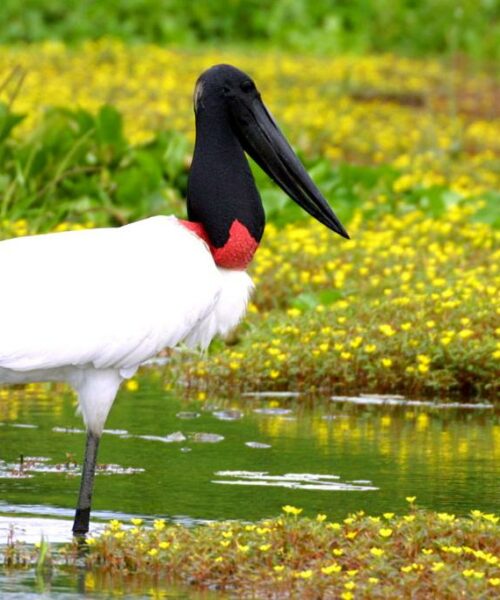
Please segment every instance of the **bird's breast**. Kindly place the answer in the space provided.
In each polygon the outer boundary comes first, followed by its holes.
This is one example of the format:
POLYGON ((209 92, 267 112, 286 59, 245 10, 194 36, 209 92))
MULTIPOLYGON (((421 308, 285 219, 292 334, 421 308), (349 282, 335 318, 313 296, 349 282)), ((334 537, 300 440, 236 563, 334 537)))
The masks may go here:
POLYGON ((227 242, 221 247, 215 247, 211 242, 206 231, 201 223, 182 220, 180 222, 187 228, 203 239, 208 246, 216 264, 220 267, 227 269, 244 270, 250 263, 257 249, 259 244, 252 236, 246 227, 238 220, 234 220, 230 228, 227 242))

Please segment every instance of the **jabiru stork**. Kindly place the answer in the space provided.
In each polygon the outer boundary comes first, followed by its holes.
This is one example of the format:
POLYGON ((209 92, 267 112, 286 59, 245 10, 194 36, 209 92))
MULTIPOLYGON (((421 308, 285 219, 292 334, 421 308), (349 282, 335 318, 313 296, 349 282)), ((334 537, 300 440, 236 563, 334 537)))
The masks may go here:
POLYGON ((203 71, 196 84, 194 94, 196 141, 188 180, 187 201, 188 221, 171 216, 156 216, 117 228, 103 228, 29 236, 0 242, 1 291, 0 296, 0 384, 46 381, 66 381, 76 391, 87 434, 82 476, 73 527, 75 537, 88 533, 97 451, 104 424, 122 381, 133 376, 143 361, 182 342, 205 349, 216 334, 226 335, 243 317, 253 285, 245 271, 259 245, 264 231, 265 219, 262 203, 246 158, 245 151, 299 205, 328 228, 348 239, 348 234, 307 173, 266 108, 251 77, 233 66, 222 64, 203 71))

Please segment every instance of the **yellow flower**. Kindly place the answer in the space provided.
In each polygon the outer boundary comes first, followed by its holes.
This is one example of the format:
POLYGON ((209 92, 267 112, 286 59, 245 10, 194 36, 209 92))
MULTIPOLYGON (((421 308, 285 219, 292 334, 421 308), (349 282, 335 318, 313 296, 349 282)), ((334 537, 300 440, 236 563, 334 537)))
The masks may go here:
POLYGON ((164 541, 163 541, 159 543, 159 548, 162 549, 168 549, 170 546, 171 545, 170 542, 164 541))
POLYGON ((336 563, 332 563, 332 564, 326 567, 322 567, 321 570, 323 574, 328 575, 339 572, 342 570, 342 566, 336 563))
POLYGON ((259 546, 259 550, 263 551, 261 552, 266 552, 271 548, 271 544, 264 544, 259 546))
POLYGON ((275 572, 279 573, 283 571, 285 567, 282 565, 275 565, 273 568, 275 572))
POLYGON ((415 502, 416 498, 416 496, 408 496, 407 498, 406 496, 406 501, 411 504, 415 502))
POLYGON ((321 514, 321 513, 316 516, 316 521, 321 522, 325 521, 327 517, 327 515, 325 514, 321 514))
POLYGON ((310 568, 309 570, 299 571, 301 572, 294 573, 294 577, 305 579, 308 579, 312 577, 313 576, 313 572, 310 568))
POLYGON ((369 583, 375 584, 379 582, 379 578, 373 577, 369 577, 368 580, 369 583))
POLYGON ((132 524, 136 526, 139 526, 143 524, 143 519, 139 518, 132 518, 131 521, 132 524))
POLYGON ((153 557, 157 555, 158 554, 158 550, 155 548, 153 548, 148 551, 148 555, 152 556, 153 557))
POLYGON ((370 549, 370 553, 374 556, 379 557, 385 554, 385 551, 382 549, 377 547, 373 547, 370 549))
POLYGON ((346 591, 341 594, 341 599, 344 600, 351 600, 355 597, 354 596, 350 591, 346 591))
POLYGON ((388 337, 394 336, 396 332, 390 324, 383 324, 379 326, 379 331, 388 337))
POLYGON ((432 359, 428 356, 424 354, 421 354, 417 355, 417 360, 418 362, 423 364, 426 365, 430 364, 432 359))
POLYGON ((350 341, 349 345, 353 348, 355 349, 359 347, 360 346, 362 342, 362 338, 361 336, 357 336, 357 337, 350 341))
POLYGON ((434 562, 431 568, 432 571, 437 572, 444 568, 445 565, 444 562, 440 561, 436 562, 434 562))
POLYGON ((438 513, 438 519, 444 522, 453 522, 455 519, 455 515, 451 515, 447 513, 438 513))
POLYGON ((282 507, 282 509, 286 514, 290 514, 296 516, 303 512, 303 508, 298 508, 290 505, 286 505, 282 507))
POLYGON ((153 526, 156 531, 161 531, 165 529, 166 523, 165 525, 165 520, 161 519, 157 519, 153 521, 153 526))
POLYGON ((379 535, 384 538, 387 538, 391 536, 393 532, 393 530, 389 528, 381 528, 379 531, 379 535))
POLYGON ((394 517, 394 513, 390 512, 386 512, 388 513, 383 513, 384 518, 388 519, 392 519, 394 517))
POLYGON ((483 519, 495 524, 498 522, 500 517, 497 516, 491 513, 487 513, 489 514, 483 514, 483 519))
POLYGON ((129 391, 137 391, 139 388, 139 384, 137 380, 135 379, 129 379, 125 384, 126 389, 129 391))
POLYGON ((500 586, 500 578, 498 577, 494 577, 496 578, 490 578, 488 579, 488 583, 492 586, 500 586))
POLYGON ((383 358, 382 360, 381 358, 381 363, 384 368, 388 368, 392 366, 393 362, 392 359, 388 358, 383 358))
POLYGON ((342 549, 338 548, 334 548, 332 551, 332 553, 336 556, 341 556, 345 553, 344 552, 342 549))
POLYGON ((344 587, 349 590, 352 590, 356 588, 356 586, 355 582, 351 581, 348 581, 344 583, 344 587))

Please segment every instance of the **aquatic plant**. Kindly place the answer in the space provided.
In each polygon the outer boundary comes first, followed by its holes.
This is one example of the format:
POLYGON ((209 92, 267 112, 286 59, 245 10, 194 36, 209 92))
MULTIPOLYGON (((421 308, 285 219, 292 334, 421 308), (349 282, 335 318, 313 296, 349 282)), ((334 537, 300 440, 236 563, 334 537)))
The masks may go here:
POLYGON ((452 67, 436 59, 414 60, 389 55, 375 56, 299 57, 275 53, 216 51, 202 54, 147 45, 131 48, 119 41, 106 39, 72 47, 56 42, 0 49, 0 71, 8 74, 0 88, 0 182, 1 238, 32 232, 122 223, 152 214, 173 212, 182 217, 193 126, 191 99, 192 83, 202 69, 215 62, 232 62, 257 75, 264 97, 301 151, 314 179, 348 227, 353 241, 336 243, 312 223, 300 225, 296 209, 261 174, 257 174, 270 226, 251 270, 258 289, 250 310, 259 315, 246 321, 228 346, 215 345, 207 358, 190 357, 169 371, 196 392, 290 388, 331 393, 383 392, 430 396, 450 394, 495 398, 499 379, 498 230, 500 132, 493 80, 484 72, 469 72, 466 63, 452 67))
MULTIPOLYGON (((286 598, 295 595, 306 598, 338 598, 342 599, 384 597, 470 597, 495 598, 500 584, 499 569, 499 516, 474 510, 468 517, 417 509, 414 497, 407 497, 410 508, 407 514, 397 515, 391 512, 369 517, 361 510, 339 521, 332 521, 324 514, 303 518, 301 509, 290 505, 283 506, 283 516, 254 523, 230 522, 215 522, 193 528, 169 524, 160 518, 148 525, 141 519, 134 519, 127 525, 113 519, 100 535, 88 538, 85 559, 93 589, 112 584, 114 574, 164 584, 186 584, 199 589, 238 590, 238 596, 286 598)), ((13 552, 12 543, 3 562, 11 568, 22 566, 36 558, 31 549, 20 546, 13 552)), ((81 548, 75 543, 59 550, 57 562, 72 567, 81 559, 81 548)))
POLYGON ((498 260, 500 256, 498 248, 499 233, 486 224, 471 223, 473 207, 448 211, 446 219, 436 220, 416 211, 397 217, 389 215, 376 221, 356 217, 348 228, 354 239, 344 244, 333 244, 327 235, 312 223, 302 227, 268 228, 263 246, 256 255, 252 273, 257 286, 250 318, 230 345, 218 346, 206 357, 174 356, 165 377, 180 378, 187 387, 197 390, 219 391, 293 390, 351 395, 361 392, 400 393, 412 396, 457 394, 495 398, 498 390, 498 372, 500 355, 498 317, 500 313, 498 260))

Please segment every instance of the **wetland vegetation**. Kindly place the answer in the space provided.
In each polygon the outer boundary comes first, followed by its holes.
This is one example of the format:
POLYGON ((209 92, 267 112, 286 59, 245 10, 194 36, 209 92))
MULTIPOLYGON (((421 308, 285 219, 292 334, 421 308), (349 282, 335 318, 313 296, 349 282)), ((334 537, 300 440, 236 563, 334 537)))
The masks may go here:
POLYGON ((249 272, 257 285, 247 318, 227 341, 215 341, 205 356, 183 351, 168 353, 124 387, 108 424, 96 497, 97 521, 113 520, 92 536, 84 570, 75 566, 75 546, 24 543, 21 527, 7 545, 8 521, 25 515, 33 529, 47 516, 68 517, 76 494, 78 466, 83 440, 72 400, 62 386, 41 384, 0 390, 0 554, 5 567, 0 576, 0 591, 126 593, 196 597, 186 584, 203 597, 246 596, 351 598, 402 597, 496 597, 500 583, 498 567, 498 383, 500 379, 500 116, 497 72, 499 17, 496 2, 452 2, 335 3, 277 2, 271 18, 260 1, 189 5, 141 0, 116 3, 26 2, 4 1, 0 23, 0 239, 35 233, 121 224, 155 214, 173 213, 184 218, 186 186, 193 142, 192 89, 198 74, 213 63, 230 62, 249 72, 315 180, 351 234, 351 241, 336 240, 307 218, 256 168, 268 222, 265 236, 249 272))

